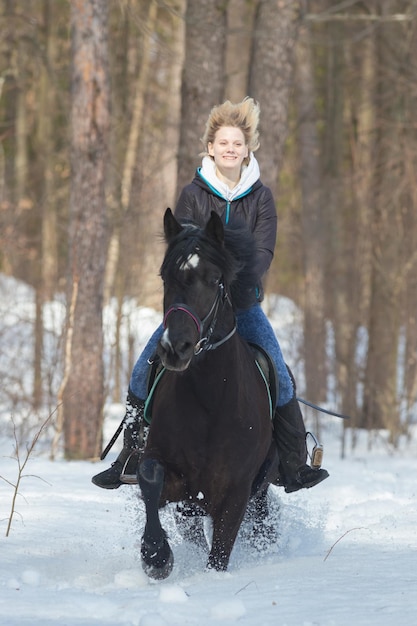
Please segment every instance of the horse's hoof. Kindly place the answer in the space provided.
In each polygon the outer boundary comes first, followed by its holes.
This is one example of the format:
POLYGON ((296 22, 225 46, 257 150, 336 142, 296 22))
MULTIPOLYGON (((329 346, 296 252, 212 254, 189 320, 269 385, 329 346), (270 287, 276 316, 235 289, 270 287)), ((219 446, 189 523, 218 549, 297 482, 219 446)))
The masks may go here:
POLYGON ((144 572, 151 578, 157 580, 164 580, 171 574, 174 563, 174 559, 172 551, 165 538, 160 546, 151 545, 142 541, 141 553, 142 565, 144 572))

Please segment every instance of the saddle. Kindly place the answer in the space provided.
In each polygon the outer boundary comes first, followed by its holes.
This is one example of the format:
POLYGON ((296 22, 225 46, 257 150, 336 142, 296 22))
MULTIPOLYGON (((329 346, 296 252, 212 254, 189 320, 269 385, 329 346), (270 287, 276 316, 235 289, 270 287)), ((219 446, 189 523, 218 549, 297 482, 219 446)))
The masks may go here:
POLYGON ((272 419, 275 407, 277 402, 279 391, 279 380, 275 365, 269 353, 260 346, 249 342, 248 344, 254 354, 255 361, 264 379, 269 394, 271 418, 272 419))
MULTIPOLYGON (((249 347, 253 353, 255 362, 260 372, 265 383, 269 398, 270 412, 270 418, 273 419, 274 411, 279 391, 279 381, 275 365, 268 352, 258 345, 248 342, 249 347)), ((144 409, 144 419, 150 425, 152 416, 152 404, 155 391, 160 380, 166 371, 156 353, 152 359, 148 374, 148 378, 147 385, 148 393, 144 409)))

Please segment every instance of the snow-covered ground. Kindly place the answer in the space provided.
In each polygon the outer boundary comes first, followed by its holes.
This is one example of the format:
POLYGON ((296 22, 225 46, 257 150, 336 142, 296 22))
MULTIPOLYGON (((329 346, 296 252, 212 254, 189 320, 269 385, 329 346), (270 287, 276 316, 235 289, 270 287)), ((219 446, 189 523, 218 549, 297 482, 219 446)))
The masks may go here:
MULTIPOLYGON (((91 484, 90 479, 105 463, 50 461, 42 456, 29 459, 16 507, 18 512, 8 538, 4 536, 13 490, 4 483, 0 485, 0 624, 7 626, 92 626, 96 624, 103 626, 203 626, 237 624, 248 626, 342 626, 415 624, 417 617, 417 482, 417 450, 415 444, 403 447, 401 453, 391 454, 382 437, 371 452, 367 451, 365 433, 357 450, 346 460, 340 460, 337 440, 340 424, 333 423, 325 430, 325 465, 331 477, 316 488, 288 495, 277 488, 271 488, 271 519, 279 533, 278 541, 256 548, 243 537, 238 538, 227 573, 204 572, 206 555, 181 539, 176 529, 172 509, 164 511, 163 518, 173 546, 175 565, 170 578, 162 582, 151 582, 142 571, 139 556, 139 542, 145 514, 134 486, 125 486, 116 491, 103 491, 91 484)), ((13 482, 16 475, 16 461, 7 457, 11 452, 8 441, 3 441, 0 452, 0 474, 13 482)))
MULTIPOLYGON (((183 540, 175 525, 173 508, 167 507, 162 518, 173 548, 175 563, 171 576, 163 582, 150 581, 142 571, 138 553, 145 514, 135 486, 125 486, 116 491, 100 490, 91 483, 91 476, 104 468, 118 455, 117 445, 103 463, 49 461, 49 433, 45 433, 30 456, 20 486, 9 536, 5 537, 18 470, 10 424, 12 414, 17 425, 21 462, 34 431, 29 434, 30 413, 19 413, 19 400, 30 391, 30 376, 26 366, 32 350, 33 296, 27 287, 0 276, 0 478, 0 626, 213 626, 238 624, 244 626, 312 626, 411 625, 417 623, 417 427, 410 442, 402 441, 399 450, 391 450, 383 432, 373 433, 372 448, 368 449, 368 433, 360 432, 357 446, 351 452, 348 433, 347 458, 340 459, 341 420, 323 416, 324 466, 330 471, 330 478, 312 490, 286 495, 282 489, 270 488, 270 520, 279 535, 273 542, 249 541, 243 524, 226 573, 205 572, 206 554, 183 540)), ((283 351, 294 356, 300 337, 296 311, 285 300, 280 311, 274 302, 271 317, 276 320, 283 351)), ((56 328, 62 321, 62 306, 55 302, 44 312, 48 331, 43 368, 56 372, 59 333, 56 328)), ((113 433, 123 414, 122 404, 106 404, 105 440, 113 433)), ((149 311, 145 312, 148 323, 138 323, 135 310, 128 318, 131 333, 140 327, 147 336, 156 323, 149 311)), ((111 313, 106 314, 108 346, 111 346, 111 313)), ((58 382, 50 376, 51 399, 58 382)), ((291 367, 302 369, 298 360, 291 367)))

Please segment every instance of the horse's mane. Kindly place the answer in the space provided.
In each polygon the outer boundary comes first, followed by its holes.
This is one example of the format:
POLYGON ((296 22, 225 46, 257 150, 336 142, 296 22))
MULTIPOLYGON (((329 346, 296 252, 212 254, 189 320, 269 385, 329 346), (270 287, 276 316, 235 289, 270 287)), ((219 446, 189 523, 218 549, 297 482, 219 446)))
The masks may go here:
POLYGON ((244 309, 249 307, 256 301, 256 288, 260 281, 255 271, 255 260, 256 250, 254 236, 241 222, 233 222, 224 229, 224 246, 215 241, 205 233, 205 229, 188 222, 182 221, 183 228, 180 232, 169 244, 160 272, 162 277, 170 281, 177 281, 180 274, 179 269, 194 253, 218 267, 222 275, 230 296, 234 309, 244 309))

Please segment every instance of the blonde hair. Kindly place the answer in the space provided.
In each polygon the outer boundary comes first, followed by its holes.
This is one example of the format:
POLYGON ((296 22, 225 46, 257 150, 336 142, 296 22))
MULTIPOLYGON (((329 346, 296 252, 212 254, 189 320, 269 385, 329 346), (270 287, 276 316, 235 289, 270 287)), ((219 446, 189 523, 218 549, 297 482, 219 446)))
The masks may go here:
POLYGON ((240 103, 234 104, 228 100, 223 103, 212 108, 206 124, 205 132, 202 139, 205 151, 201 154, 205 157, 208 153, 208 144, 214 142, 216 132, 222 127, 227 126, 239 128, 243 133, 249 152, 255 152, 259 147, 259 137, 258 126, 260 114, 260 108, 253 98, 246 97, 240 103))

